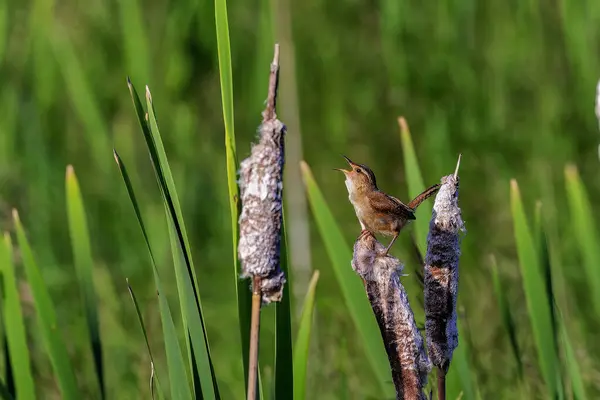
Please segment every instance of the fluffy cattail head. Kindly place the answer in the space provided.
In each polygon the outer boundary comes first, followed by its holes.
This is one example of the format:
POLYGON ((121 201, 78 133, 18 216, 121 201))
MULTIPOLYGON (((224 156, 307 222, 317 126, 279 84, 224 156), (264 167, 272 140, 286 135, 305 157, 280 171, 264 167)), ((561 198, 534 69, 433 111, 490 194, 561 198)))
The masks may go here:
POLYGON ((386 248, 369 233, 365 231, 355 242, 352 267, 363 280, 369 300, 379 326, 386 350, 396 391, 397 399, 414 399, 423 400, 427 398, 423 391, 427 383, 427 376, 431 368, 431 364, 426 354, 423 341, 417 326, 404 289, 400 281, 400 275, 402 271, 402 265, 399 260, 393 257, 384 255, 386 248))
POLYGON ((283 182, 285 125, 277 119, 275 112, 275 104, 278 70, 278 47, 276 47, 274 61, 271 67, 271 75, 266 109, 263 113, 263 121, 259 128, 260 142, 252 148, 251 155, 241 163, 240 176, 240 189, 242 208, 239 220, 240 234, 238 254, 242 264, 242 277, 261 277, 261 290, 263 303, 281 300, 285 276, 280 267, 281 232, 283 220, 283 210, 282 198, 283 182))
POLYGON ((445 373, 449 368, 453 353, 458 344, 458 338, 456 304, 459 278, 460 234, 464 227, 458 202, 458 177, 457 173, 441 178, 442 185, 435 199, 427 242, 427 251, 425 259, 424 288, 426 323, 426 334, 429 356, 433 364, 445 373))

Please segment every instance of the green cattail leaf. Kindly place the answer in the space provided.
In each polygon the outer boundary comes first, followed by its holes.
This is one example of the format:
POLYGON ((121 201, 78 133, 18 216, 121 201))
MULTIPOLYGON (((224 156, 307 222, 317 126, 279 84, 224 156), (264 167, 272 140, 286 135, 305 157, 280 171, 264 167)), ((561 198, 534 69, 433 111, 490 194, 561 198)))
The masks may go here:
POLYGON ((13 218, 15 225, 18 243, 20 249, 27 278, 30 286, 40 330, 54 370, 63 400, 77 400, 83 398, 78 389, 75 377, 57 321, 54 306, 40 270, 35 260, 17 211, 13 209, 13 218))
POLYGON ((314 271, 313 275, 309 284, 307 293, 304 302, 294 350, 294 371, 295 375, 294 388, 294 394, 293 398, 298 399, 305 399, 306 385, 306 378, 308 363, 309 349, 313 315, 316 288, 319 277, 319 271, 314 271))
POLYGON ((389 365, 382 341, 380 332, 359 277, 351 269, 352 251, 344 239, 343 235, 330 210, 316 182, 308 165, 302 161, 301 168, 309 202, 322 239, 333 266, 334 271, 348 309, 357 330, 362 339, 363 348, 384 393, 388 396, 393 395, 389 365))
POLYGON ((580 400, 585 400, 588 398, 586 394, 583 379, 577 358, 573 349, 573 346, 569 337, 567 329, 564 323, 564 319, 559 316, 560 332, 560 341, 564 350, 566 369, 571 385, 573 399, 580 400))
POLYGON ((15 388, 19 398, 28 399, 36 399, 34 382, 31 367, 26 332, 18 290, 18 286, 15 274, 15 270, 12 257, 12 242, 7 232, 4 236, 4 242, 0 244, 0 274, 3 279, 3 286, 2 290, 4 297, 2 313, 4 320, 5 335, 7 343, 8 352, 10 356, 10 365, 14 378, 15 388))
POLYGON ((159 379, 155 367, 155 363, 153 355, 147 335, 147 331, 137 299, 132 288, 129 283, 129 280, 127 280, 128 291, 129 291, 135 309, 139 324, 143 334, 146 346, 147 352, 151 361, 150 370, 151 368, 151 379, 150 386, 151 398, 154 399, 155 397, 155 386, 158 393, 158 398, 164 398, 161 387, 159 379))
POLYGON ((557 363, 556 368, 557 395, 559 400, 564 400, 564 395, 559 350, 559 324, 556 313, 557 313, 556 304, 553 286, 552 270, 550 260, 550 255, 548 249, 546 235, 544 228, 544 222, 542 218, 542 204, 539 200, 536 204, 534 215, 534 238, 542 273, 544 278, 546 294, 549 304, 551 322, 553 329, 549 334, 552 338, 552 342, 555 350, 557 363))
POLYGON ((595 225, 590 203, 583 184, 576 167, 572 165, 568 165, 565 170, 566 188, 573 230, 579 250, 582 256, 584 264, 583 266, 587 276, 587 281, 589 285, 588 295, 593 303, 596 314, 600 313, 600 271, 598 268, 598 260, 600 260, 600 248, 598 245, 600 239, 595 225))
MULTIPOLYGON (((150 245, 149 239, 145 228, 134 192, 126 168, 117 152, 113 150, 113 154, 124 182, 138 222, 145 241, 152 265, 154 270, 156 268, 153 254, 150 245)), ((152 364, 151 368, 155 366, 153 354, 148 339, 147 332, 137 300, 128 280, 127 281, 128 287, 136 312, 145 341, 148 354, 152 364)), ((160 384, 159 376, 155 370, 154 379, 159 392, 159 396, 163 395, 160 384)), ((155 284, 158 288, 158 284, 155 281, 155 284)))
POLYGON ((105 398, 105 388, 103 364, 102 345, 99 327, 98 306, 94 287, 93 272, 94 263, 92 257, 90 241, 84 207, 79 186, 73 167, 68 165, 66 176, 66 189, 67 211, 73 256, 81 293, 83 300, 89 338, 98 382, 102 399, 105 398))
POLYGON ((518 343, 515 321, 512 315, 510 305, 506 296, 506 293, 499 275, 498 269, 495 257, 491 257, 491 265, 493 284, 495 293, 502 319, 503 326, 508 336, 511 348, 517 368, 517 374, 520 380, 523 378, 523 363, 521 357, 521 352, 518 343))
MULTIPOLYGON (((190 357, 193 372, 197 368, 203 399, 212 399, 219 398, 216 377, 214 373, 202 311, 200 295, 190 248, 182 213, 174 181, 164 148, 158 126, 151 95, 148 87, 146 87, 146 95, 148 118, 148 123, 152 137, 152 146, 148 143, 149 150, 155 152, 158 163, 155 167, 155 171, 163 177, 156 178, 161 186, 161 191, 168 223, 171 246, 177 280, 177 285, 180 298, 181 310, 185 328, 189 333, 187 340, 191 342, 194 357, 190 357)), ((200 394, 199 388, 195 387, 196 397, 200 394)))
MULTIPOLYGON (((125 166, 116 151, 114 151, 114 157, 119 169, 125 185, 148 250, 152 268, 156 288, 158 292, 160 312, 167 359, 169 377, 171 389, 171 395, 173 399, 191 399, 192 397, 185 367, 175 327, 167 300, 164 295, 162 289, 162 285, 149 240, 137 201, 125 166)), ((154 363, 146 332, 137 301, 131 289, 130 292, 134 303, 146 342, 147 349, 152 363, 154 363)), ((160 390, 158 376, 156 376, 157 386, 160 390)))
MULTIPOLYGON (((280 258, 281 268, 286 277, 287 281, 283 289, 283 293, 281 301, 275 304, 275 352, 274 375, 274 389, 275 399, 292 399, 295 379, 294 372, 294 359, 292 347, 292 310, 290 293, 292 292, 289 270, 289 261, 287 247, 287 238, 284 218, 281 241, 281 251, 280 258)), ((256 392, 260 392, 261 388, 256 392)))
POLYGON ((553 397, 559 395, 559 384, 557 380, 558 362, 552 335, 548 332, 553 332, 552 315, 550 304, 547 294, 546 281, 541 268, 538 253, 531 233, 529 229, 517 182, 512 179, 511 184, 511 207, 513 219, 515 238, 523 282, 524 290, 538 356, 538 362, 549 394, 553 397))
POLYGON ((200 395, 200 388, 195 386, 201 386, 202 394, 205 399, 219 398, 216 377, 214 373, 202 311, 200 296, 188 239, 181 209, 174 181, 160 134, 149 88, 146 88, 147 115, 144 111, 134 86, 128 81, 129 88, 137 115, 152 162, 161 192, 172 240, 177 240, 178 251, 173 252, 177 282, 186 339, 191 371, 198 373, 199 384, 194 386, 196 395, 200 395), (181 260, 183 268, 177 263, 181 260))
MULTIPOLYGON (((400 134, 402 146, 405 170, 405 175, 407 180, 409 197, 414 198, 427 188, 424 183, 413 144, 409 128, 404 118, 400 117, 398 120, 400 128, 400 134)), ((427 247, 427 235, 432 207, 431 205, 423 203, 418 208, 415 214, 416 218, 414 222, 414 229, 416 238, 416 242, 421 254, 425 254, 427 247)))
MULTIPOLYGON (((234 123, 233 87, 229 30, 226 0, 215 0, 215 18, 222 106, 225 131, 225 143, 227 178, 231 220, 232 243, 233 253, 233 275, 237 300, 243 364, 245 380, 247 386, 250 327, 251 303, 251 295, 247 283, 239 279, 241 269, 239 264, 237 251, 239 236, 238 224, 240 211, 239 192, 237 181, 238 167, 234 123)), ((259 399, 261 390, 257 390, 257 399, 259 399)))

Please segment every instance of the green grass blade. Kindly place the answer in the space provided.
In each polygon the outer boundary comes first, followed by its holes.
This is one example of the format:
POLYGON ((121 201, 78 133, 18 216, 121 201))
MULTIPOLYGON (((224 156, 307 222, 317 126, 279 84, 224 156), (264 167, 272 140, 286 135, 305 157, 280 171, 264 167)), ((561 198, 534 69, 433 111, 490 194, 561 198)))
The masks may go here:
POLYGON ((63 399, 70 400, 75 400, 83 398, 79 392, 73 370, 69 360, 68 354, 62 338, 62 334, 57 324, 56 316, 51 298, 39 269, 35 261, 33 253, 30 247, 23 228, 17 211, 13 209, 13 217, 15 225, 18 242, 22 257, 25 270, 30 287, 42 336, 49 354, 63 399))
MULTIPOLYGON (((424 184, 410 132, 407 124, 403 117, 399 118, 400 133, 404 162, 404 173, 407 179, 408 191, 410 199, 415 197, 428 187, 424 184)), ((419 250, 424 254, 427 248, 426 243, 428 229, 432 206, 424 203, 419 206, 415 214, 417 219, 414 222, 415 238, 419 250)))
POLYGON ((553 330, 547 334, 552 336, 552 341, 556 357, 556 371, 555 371, 557 386, 557 399, 564 400, 564 390, 559 351, 559 332, 560 328, 557 319, 557 309, 553 286, 552 270, 550 260, 550 255, 548 249, 546 234, 544 228, 542 216, 542 204, 539 200, 536 204, 534 215, 534 237, 541 269, 545 282, 546 296, 549 303, 550 317, 553 330))
MULTIPOLYGON (((150 386, 151 394, 151 398, 154 399, 154 384, 159 392, 159 396, 163 396, 159 378, 156 372, 155 367, 155 363, 153 355, 148 338, 147 332, 140 308, 136 297, 130 284, 127 278, 127 285, 129 293, 135 308, 136 313, 144 338, 148 354, 151 361, 151 367, 152 371, 150 386)), ((126 172, 124 172, 123 176, 126 176, 126 172)), ((123 168, 122 172, 125 170, 123 168)))
POLYGON ((567 373, 571 384, 573 399, 580 400, 587 400, 587 397, 580 368, 570 339, 563 319, 560 315, 558 319, 560 327, 560 341, 564 350, 565 360, 567 373))
POLYGON ((293 399, 294 371, 292 343, 292 317, 291 296, 292 290, 289 269, 289 263, 287 242, 287 238, 284 221, 283 225, 281 243, 281 252, 280 257, 282 270, 285 274, 287 281, 284 287, 281 301, 275 304, 275 348, 274 381, 275 399, 293 399))
POLYGON ((99 327, 98 306, 94 287, 93 272, 93 262, 89 235, 84 207, 78 182, 73 167, 68 165, 66 175, 66 189, 67 211, 73 256, 81 293, 83 299, 88 331, 101 397, 105 398, 105 388, 101 337, 99 327))
MULTIPOLYGON (((0 332, 3 354, 3 358, 5 369, 6 384, 8 392, 13 396, 17 395, 16 394, 15 382, 12 365, 11 364, 11 357, 8 342, 6 335, 4 331, 7 328, 4 328, 2 332, 0 332)), ((2 292, 0 295, 4 296, 2 292)), ((2 278, 1 274, 0 278, 2 278)))
MULTIPOLYGON (((230 42, 227 9, 227 0, 215 0, 215 17, 220 79, 222 101, 226 140, 226 151, 232 151, 233 168, 235 168, 235 145, 234 122, 233 87, 230 42)), ((227 167, 229 172, 230 163, 228 162, 227 167)), ((228 161, 230 158, 228 153, 228 161)), ((230 192, 232 188, 230 185, 230 192)))
POLYGON ((503 326, 508 336, 511 348, 517 368, 517 372, 519 379, 523 379, 523 363, 521 357, 521 352, 518 344, 516 326, 510 309, 510 305, 506 296, 506 293, 499 275, 498 269, 495 257, 491 257, 491 265, 493 284, 495 293, 502 319, 503 326))
MULTIPOLYGON (((162 285, 151 248, 149 240, 136 198, 125 166, 116 151, 114 151, 114 157, 120 171, 133 207, 149 253, 156 287, 158 292, 160 310, 167 360, 172 399, 191 399, 192 395, 190 389, 180 346, 177 338, 177 334, 168 303, 162 291, 162 285)), ((131 290, 131 292, 146 341, 149 353, 150 349, 145 330, 137 302, 131 290)))
POLYGON ((149 89, 146 87, 146 94, 148 117, 148 123, 152 137, 152 146, 148 146, 150 151, 155 153, 159 163, 155 167, 157 178, 161 187, 168 222, 176 273, 178 290, 180 294, 180 299, 184 323, 189 332, 193 348, 193 353, 202 389, 202 394, 205 399, 212 399, 219 398, 217 383, 210 355, 210 351, 202 311, 200 296, 188 239, 181 209, 173 178, 161 138, 149 89))
MULTIPOLYGON (((166 197, 165 192, 166 183, 160 167, 160 162, 152 134, 147 122, 148 118, 137 93, 137 91, 131 82, 128 77, 127 83, 134 107, 149 153, 158 183, 163 199, 166 197)), ((195 364, 195 360, 191 355, 193 351, 190 344, 189 335, 185 335, 187 349, 190 365, 190 369, 194 374, 194 378, 196 378, 195 372, 197 371, 197 367, 195 364)), ((184 329, 188 331, 187 323, 187 319, 185 318, 184 309, 181 308, 184 325, 184 329)), ((199 390, 196 386, 196 379, 194 379, 194 391, 199 390)), ((115 151, 115 158, 118 164, 117 156, 115 151)), ((180 269, 175 269, 178 274, 180 269)), ((180 295, 183 292, 179 291, 180 295)))
POLYGON ((353 271, 351 267, 352 251, 344 239, 343 235, 330 210, 316 182, 308 165, 302 161, 302 173, 310 205, 327 252, 332 262, 335 274, 343 294, 349 312, 353 320, 355 327, 362 339, 362 345, 369 361, 384 393, 390 395, 392 389, 390 385, 391 379, 387 358, 382 341, 381 335, 359 277, 353 271))
POLYGON ((35 390, 30 361, 30 356, 27 341, 26 331, 22 312, 14 266, 12 259, 12 244, 9 234, 4 234, 4 243, 0 243, 0 274, 3 278, 3 291, 4 297, 2 314, 4 318, 5 335, 10 356, 10 365, 14 378, 16 393, 23 399, 35 399, 35 390))
POLYGON ((178 341, 177 333, 166 297, 165 297, 161 282, 155 265, 153 265, 153 271, 158 294, 160 311, 168 366, 171 391, 171 395, 173 399, 193 399, 190 387, 181 348, 178 341))
POLYGON ((187 339, 191 343, 198 375, 200 388, 196 387, 196 392, 199 397, 201 389, 201 394, 206 398, 214 399, 216 395, 213 389, 211 366, 204 360, 208 359, 206 351, 202 354, 202 349, 206 349, 206 342, 202 343, 203 333, 203 327, 198 310, 195 296, 190 278, 186 268, 184 256, 176 231, 175 225, 165 205, 165 212, 167 213, 168 229, 176 277, 184 324, 189 332, 187 339))
POLYGON ((547 390, 551 397, 559 396, 560 391, 557 379, 558 361, 552 336, 549 332, 553 332, 552 319, 550 305, 547 294, 546 281, 543 274, 533 238, 529 229, 517 182, 512 179, 511 184, 511 205, 514 227, 514 231, 526 300, 538 355, 539 366, 547 386, 547 390))
POLYGON ((309 352, 310 339, 316 288, 319 277, 319 271, 314 271, 308 289, 304 302, 294 349, 294 371, 295 375, 294 388, 294 394, 293 398, 298 400, 305 399, 306 385, 306 380, 309 352))
POLYGON ((590 288, 588 292, 597 315, 600 311, 600 273, 598 269, 598 261, 600 258, 600 248, 598 245, 600 239, 595 225, 590 203, 583 184, 575 166, 570 165, 565 168, 566 189, 573 229, 573 233, 577 239, 577 243, 584 262, 584 268, 590 288))
MULTIPOLYGON (((185 329, 190 332, 186 337, 186 341, 191 337, 193 344, 193 357, 190 362, 192 372, 197 368, 202 387, 204 397, 210 399, 219 397, 217 383, 211 358, 203 317, 199 291, 189 244, 181 210, 173 178, 161 138, 149 89, 146 87, 147 118, 135 89, 129 80, 128 85, 154 168, 166 209, 168 223, 172 224, 180 251, 173 254, 174 260, 182 259, 186 270, 178 281, 178 290, 180 295, 181 309, 185 329), (189 301, 189 298, 193 299, 193 308, 189 301), (188 280, 191 286, 186 285, 188 280)), ((182 272, 176 263, 175 268, 176 274, 182 272)), ((192 354, 192 349, 188 349, 188 353, 192 354)))
POLYGON ((225 137, 226 165, 231 221, 234 278, 236 290, 236 296, 238 307, 239 327, 240 331, 243 365, 246 388, 247 386, 250 327, 251 303, 251 295, 246 282, 238 279, 241 271, 238 260, 237 249, 239 237, 238 225, 240 209, 239 196, 239 190, 237 182, 237 172, 238 168, 234 121, 233 88, 230 41, 226 0, 215 0, 215 18, 220 81, 225 137))

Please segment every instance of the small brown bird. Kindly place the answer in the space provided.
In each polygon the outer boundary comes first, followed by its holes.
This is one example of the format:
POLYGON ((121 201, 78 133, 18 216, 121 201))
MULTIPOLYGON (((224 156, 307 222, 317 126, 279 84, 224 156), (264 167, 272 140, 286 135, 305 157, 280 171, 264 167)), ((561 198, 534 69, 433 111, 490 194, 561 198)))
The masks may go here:
POLYGON ((350 201, 354 207, 358 219, 365 234, 367 230, 373 234, 377 233, 387 236, 393 236, 383 255, 387 255, 403 227, 416 218, 414 214, 417 207, 425 200, 438 191, 440 184, 433 185, 418 196, 407 205, 398 199, 383 192, 378 189, 375 176, 371 169, 365 165, 355 163, 347 157, 343 156, 351 167, 351 170, 337 169, 345 174, 346 178, 345 183, 347 187, 350 201))

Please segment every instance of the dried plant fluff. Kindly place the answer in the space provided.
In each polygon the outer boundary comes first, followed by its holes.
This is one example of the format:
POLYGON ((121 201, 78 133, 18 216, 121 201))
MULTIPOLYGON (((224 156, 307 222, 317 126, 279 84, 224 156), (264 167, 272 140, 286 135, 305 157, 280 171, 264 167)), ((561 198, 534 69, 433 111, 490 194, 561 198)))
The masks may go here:
POLYGON ((240 234, 238 254, 242 264, 242 278, 253 277, 261 278, 260 284, 263 303, 281 300, 284 285, 286 281, 284 273, 280 268, 280 255, 282 220, 282 197, 283 181, 285 125, 277 119, 275 112, 275 99, 277 87, 278 65, 278 47, 276 47, 276 54, 272 65, 267 106, 263 114, 263 121, 259 128, 260 142, 252 148, 251 155, 241 163, 239 184, 241 195, 242 208, 239 220, 240 234))
POLYGON ((400 281, 403 266, 398 259, 384 255, 385 247, 380 243, 368 232, 363 232, 355 243, 352 264, 353 269, 363 279, 368 297, 380 329, 388 357, 397 399, 428 399, 423 391, 427 383, 427 376, 431 369, 431 364, 427 356, 422 338, 415 321, 413 313, 408 301, 407 295, 400 281))
POLYGON ((425 260, 424 283, 424 291, 426 322, 426 337, 429 356, 433 364, 446 374, 451 363, 453 352, 458 344, 458 336, 456 307, 459 273, 460 241, 460 233, 465 230, 458 204, 458 177, 456 173, 445 177, 441 178, 442 185, 435 199, 427 240, 427 250, 425 260))

